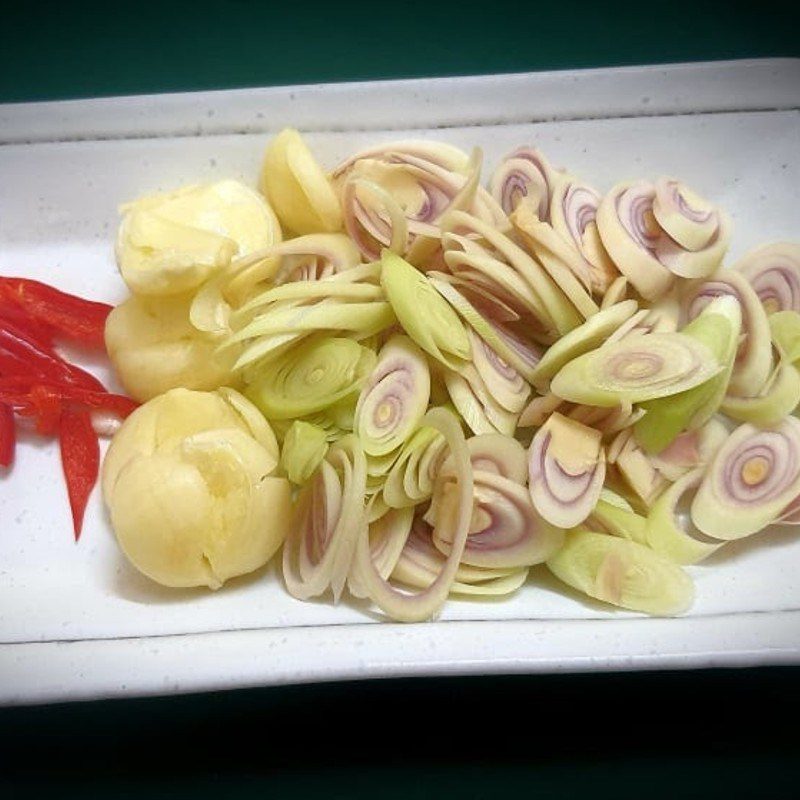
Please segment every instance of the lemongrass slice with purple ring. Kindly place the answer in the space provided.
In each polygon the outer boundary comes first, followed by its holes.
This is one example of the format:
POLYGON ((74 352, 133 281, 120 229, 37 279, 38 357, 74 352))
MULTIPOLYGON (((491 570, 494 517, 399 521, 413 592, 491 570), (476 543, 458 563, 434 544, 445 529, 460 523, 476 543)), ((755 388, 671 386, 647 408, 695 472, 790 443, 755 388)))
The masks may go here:
POLYGON ((716 297, 729 294, 739 301, 741 310, 743 339, 739 345, 728 389, 729 394, 751 396, 763 387, 772 369, 771 338, 769 321, 758 297, 744 276, 727 268, 718 272, 708 280, 690 284, 682 300, 683 321, 693 320, 716 297))
MULTIPOLYGON (((493 472, 474 471, 475 486, 470 534, 460 562, 473 566, 509 568, 529 566, 543 562, 559 548, 563 541, 563 531, 542 520, 534 509, 526 489, 519 484, 493 472)), ((446 527, 436 526, 432 538, 434 545, 446 556, 453 545, 446 527)), ((437 503, 438 513, 451 513, 446 499, 437 503)), ((450 494, 452 484, 446 483, 440 485, 439 491, 450 494)))
POLYGON ((370 456, 384 456, 398 449, 417 427, 428 406, 430 395, 430 375, 427 361, 423 352, 408 336, 395 335, 388 340, 378 355, 378 361, 362 389, 355 410, 354 429, 361 441, 365 452, 370 456))
POLYGON ((394 620, 408 622, 422 621, 430 618, 439 611, 445 602, 453 584, 469 533, 474 485, 468 450, 457 418, 451 412, 436 407, 427 412, 423 424, 436 429, 445 437, 453 461, 457 491, 453 505, 452 515, 441 515, 447 518, 438 520, 439 524, 447 527, 452 544, 452 550, 435 579, 425 590, 413 595, 397 590, 382 577, 373 564, 370 552, 368 531, 365 525, 358 533, 356 556, 360 579, 370 599, 394 620))
MULTIPOLYGON (((421 518, 417 518, 391 577, 395 581, 412 588, 427 589, 441 572, 446 557, 433 545, 430 528, 421 518)), ((450 594, 464 597, 479 596, 501 596, 513 593, 525 582, 528 574, 528 568, 506 569, 473 567, 461 563, 456 572, 456 578, 450 588, 450 594)))
POLYGON ((559 528, 572 528, 582 523, 589 515, 596 504, 603 486, 606 468, 600 433, 556 412, 552 414, 534 436, 528 453, 529 483, 530 496, 536 510, 546 520, 559 528))
POLYGON ((780 517, 785 508, 800 494, 800 419, 788 417, 772 429, 760 429, 748 423, 739 426, 718 451, 707 471, 692 504, 691 511, 693 523, 704 533, 716 539, 731 540, 746 537, 763 529, 780 517))
POLYGON ((698 563, 717 551, 725 542, 708 537, 692 525, 689 508, 693 494, 703 479, 704 469, 700 468, 692 471, 680 478, 665 491, 654 504, 650 510, 647 521, 647 545, 653 550, 662 554, 678 564, 687 565, 698 563))
POLYGON ((602 242, 611 259, 622 274, 626 276, 632 286, 647 300, 656 300, 669 290, 676 278, 671 271, 659 261, 655 254, 658 243, 663 234, 652 212, 655 190, 650 182, 640 181, 631 183, 619 183, 604 197, 597 211, 596 221, 602 242))
POLYGON ((374 182, 350 176, 345 182, 342 191, 342 203, 344 210, 344 225, 349 236, 367 260, 377 260, 382 249, 387 248, 401 256, 407 251, 409 236, 407 221, 402 209, 395 199, 379 185, 374 182), (379 207, 386 212, 385 216, 376 211, 379 207))
POLYGON ((764 245, 748 252, 732 268, 741 273, 749 282, 768 314, 788 310, 800 313, 800 243, 790 242, 777 242, 764 245))
POLYGON ((601 406, 615 406, 622 402, 636 403, 677 394, 704 383, 722 370, 706 345, 680 333, 657 333, 632 336, 582 355, 566 364, 552 379, 550 387, 555 394, 571 402, 601 406))
POLYGON ((298 499, 296 523, 287 537, 283 550, 283 576, 287 589, 292 596, 302 600, 318 596, 331 589, 335 603, 340 597, 350 570, 357 539, 367 527, 364 505, 366 478, 366 459, 355 436, 345 436, 333 446, 312 479, 303 488, 298 499))
MULTIPOLYGON (((389 578, 396 566, 408 538, 414 518, 414 509, 409 507, 400 509, 389 509, 375 520, 370 521, 368 533, 371 558, 375 568, 384 580, 389 578)), ((354 597, 364 598, 368 596, 359 575, 358 564, 354 562, 347 580, 348 589, 354 597)))
POLYGON ((445 440, 437 430, 423 426, 417 429, 407 441, 386 477, 381 495, 388 506, 398 508, 418 505, 428 499, 432 494, 435 475, 445 447, 445 440))
POLYGON ((575 358, 598 347, 637 311, 637 303, 633 300, 627 300, 599 312, 555 342, 546 352, 533 370, 533 384, 541 392, 547 392, 551 378, 566 364, 575 358))
POLYGON ((675 180, 663 177, 655 182, 655 197, 653 203, 653 213, 666 235, 661 239, 656 248, 657 257, 672 273, 685 278, 701 278, 710 275, 719 267, 728 247, 732 225, 727 214, 699 196, 685 185, 675 180))
POLYGON ((690 607, 694 598, 694 588, 691 580, 681 568, 661 555, 638 543, 614 536, 580 529, 567 533, 564 546, 546 562, 551 572, 568 585, 592 597, 626 609, 662 616, 681 614, 690 607))
POLYGON ((561 179, 561 174, 553 168, 539 150, 529 147, 520 147, 505 157, 494 172, 490 181, 490 191, 492 196, 507 215, 511 214, 523 198, 529 198, 535 205, 540 219, 548 222, 552 194, 556 185, 561 179))
MULTIPOLYGON (((567 241, 572 242, 584 260, 588 263, 590 271, 590 287, 592 292, 605 298, 607 291, 620 276, 618 270, 610 258, 603 245, 598 232, 596 221, 597 210, 602 199, 600 194, 589 186, 567 178, 556 184, 551 198, 550 211, 550 221, 553 229, 567 241)), ((618 297, 612 303, 624 298, 618 297)))
POLYGON ((520 413, 525 406, 531 391, 530 387, 516 370, 508 364, 481 338, 472 329, 468 329, 468 333, 471 343, 473 364, 493 398, 500 406, 512 413, 520 413))
MULTIPOLYGON (((518 441, 506 435, 489 433, 472 436, 467 441, 473 471, 490 472, 522 485, 527 482, 527 458, 525 450, 518 441)), ((446 476, 452 473, 452 462, 446 458, 439 469, 439 476, 446 476)))

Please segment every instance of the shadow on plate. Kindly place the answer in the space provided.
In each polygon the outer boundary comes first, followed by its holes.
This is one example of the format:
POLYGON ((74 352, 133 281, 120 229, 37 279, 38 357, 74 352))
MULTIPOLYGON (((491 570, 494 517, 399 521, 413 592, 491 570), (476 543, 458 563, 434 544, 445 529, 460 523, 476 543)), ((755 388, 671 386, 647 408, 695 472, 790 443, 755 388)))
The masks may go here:
POLYGON ((790 546, 800 538, 800 529, 796 526, 775 526, 764 531, 742 539, 736 540, 726 544, 706 559, 700 563, 701 567, 708 566, 710 567, 735 563, 757 550, 778 549, 790 546))

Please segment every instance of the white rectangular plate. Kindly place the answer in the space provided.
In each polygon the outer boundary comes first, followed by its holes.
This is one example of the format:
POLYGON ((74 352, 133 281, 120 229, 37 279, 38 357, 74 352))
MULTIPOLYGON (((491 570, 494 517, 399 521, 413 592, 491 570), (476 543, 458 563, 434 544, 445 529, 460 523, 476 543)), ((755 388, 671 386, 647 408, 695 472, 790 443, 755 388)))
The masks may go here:
MULTIPOLYGON (((513 147, 528 142, 605 191, 616 180, 667 173, 679 176, 731 211, 735 227, 729 261, 766 239, 800 238, 800 60, 771 60, 485 77, 284 88, 0 106, 0 271, 44 279, 69 290, 114 303, 125 295, 111 252, 119 202, 188 182, 235 176, 253 184, 267 137, 287 123, 300 128, 326 167, 367 144, 414 136, 440 139, 464 147, 483 146, 488 170, 513 147)), ((521 592, 502 602, 449 602, 438 621, 413 627, 377 622, 376 616, 350 604, 300 603, 285 593, 275 568, 232 582, 219 592, 166 590, 148 582, 121 559, 97 492, 92 497, 81 542, 73 543, 56 445, 29 440, 22 441, 14 470, 0 481, 0 702, 15 703, 381 676, 800 663, 800 536, 779 529, 731 546, 691 571, 698 597, 690 614, 680 619, 648 619, 582 601, 537 569, 521 592)))

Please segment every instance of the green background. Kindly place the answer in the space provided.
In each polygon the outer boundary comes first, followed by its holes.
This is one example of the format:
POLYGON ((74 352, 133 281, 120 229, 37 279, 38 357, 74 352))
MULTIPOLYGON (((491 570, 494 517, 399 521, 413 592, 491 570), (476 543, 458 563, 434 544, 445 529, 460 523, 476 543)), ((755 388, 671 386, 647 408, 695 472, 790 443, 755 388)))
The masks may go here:
MULTIPOLYGON (((400 680, 278 688, 0 710, 0 794, 7 797, 266 797, 309 796, 329 798, 488 797, 716 797, 789 796, 796 763, 800 709, 797 667, 741 670, 400 680)), ((230 2, 6 4, 0 19, 0 102, 295 83, 498 72, 800 54, 795 20, 775 4, 718 2, 622 3, 401 3, 265 3, 237 0, 230 2)))

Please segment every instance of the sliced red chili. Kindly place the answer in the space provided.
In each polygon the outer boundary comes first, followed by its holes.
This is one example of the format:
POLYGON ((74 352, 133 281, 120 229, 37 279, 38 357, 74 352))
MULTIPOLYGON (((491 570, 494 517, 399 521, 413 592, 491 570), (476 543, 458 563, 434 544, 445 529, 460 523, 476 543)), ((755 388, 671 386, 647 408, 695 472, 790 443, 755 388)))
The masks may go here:
POLYGON ((16 440, 14 414, 11 406, 0 401, 0 466, 5 467, 11 466, 14 458, 16 440))
POLYGON ((66 482, 73 521, 74 534, 77 542, 81 533, 86 506, 91 492, 97 481, 99 472, 100 456, 98 438, 93 429, 89 411, 66 407, 62 412, 59 429, 59 438, 62 466, 66 482))
POLYGON ((104 348, 104 334, 106 318, 112 309, 110 305, 88 300, 59 290, 51 286, 35 280, 11 277, 0 277, 0 292, 21 307, 29 319, 38 324, 49 327, 65 338, 95 348, 104 348))
POLYGON ((53 337, 53 330, 48 326, 31 319, 27 316, 25 312, 17 303, 10 299, 0 292, 0 318, 11 322, 18 327, 24 330, 42 344, 48 347, 52 347, 53 337))
POLYGON ((10 356, 29 365, 30 369, 56 382, 71 384, 99 391, 105 390, 101 382, 89 373, 82 369, 63 360, 52 348, 37 340, 29 333, 6 318, 0 317, 0 353, 10 356))

